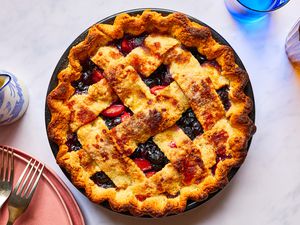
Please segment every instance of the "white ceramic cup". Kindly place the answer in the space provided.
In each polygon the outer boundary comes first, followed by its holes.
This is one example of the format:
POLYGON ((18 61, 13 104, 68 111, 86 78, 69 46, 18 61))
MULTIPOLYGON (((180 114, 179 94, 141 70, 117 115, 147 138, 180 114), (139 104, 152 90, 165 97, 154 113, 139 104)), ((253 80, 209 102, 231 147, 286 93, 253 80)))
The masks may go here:
POLYGON ((18 79, 13 74, 6 71, 0 70, 0 126, 10 124, 21 118, 27 109, 29 100, 27 90, 23 83, 18 79))

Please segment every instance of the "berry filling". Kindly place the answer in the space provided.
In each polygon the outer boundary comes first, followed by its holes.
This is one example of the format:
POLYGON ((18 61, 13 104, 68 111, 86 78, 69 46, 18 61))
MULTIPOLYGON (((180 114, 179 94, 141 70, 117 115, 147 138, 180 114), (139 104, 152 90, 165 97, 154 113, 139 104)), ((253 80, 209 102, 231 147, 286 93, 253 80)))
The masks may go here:
POLYGON ((92 73, 92 80, 95 84, 96 83, 102 79, 103 78, 104 78, 103 74, 100 70, 96 69, 94 69, 92 73))
POLYGON ((140 144, 139 144, 137 148, 132 154, 130 157, 145 174, 147 178, 153 175, 157 172, 161 170, 169 161, 164 154, 154 142, 153 143, 152 137, 145 142, 146 143, 140 144))
POLYGON ((143 158, 136 158, 132 160, 136 163, 136 164, 143 172, 148 171, 152 169, 151 163, 147 160, 143 158))
POLYGON ((157 172, 154 171, 148 171, 150 172, 146 172, 145 174, 147 178, 148 178, 152 176, 157 172))
POLYGON ((113 43, 119 50, 122 54, 126 55, 131 52, 134 48, 141 46, 143 44, 144 40, 147 36, 146 34, 141 34, 143 35, 136 36, 132 36, 126 35, 121 39, 113 43))
POLYGON ((150 91, 152 94, 156 95, 156 92, 165 88, 167 86, 155 86, 151 88, 150 91))
POLYGON ((67 139, 66 144, 68 147, 69 151, 77 151, 81 149, 82 147, 81 143, 78 140, 77 134, 75 133, 71 133, 73 134, 68 135, 67 139))
POLYGON ((120 124, 122 121, 120 117, 110 118, 106 117, 102 117, 105 121, 105 123, 109 130, 110 130, 114 127, 120 124))
POLYGON ((188 49, 195 58, 197 59, 200 64, 202 64, 207 61, 207 60, 206 56, 203 55, 198 52, 197 48, 188 48, 188 49))
POLYGON ((124 112, 121 116, 121 122, 123 122, 127 119, 131 117, 130 113, 126 112, 124 112))
POLYGON ((229 154, 230 155, 226 155, 226 149, 225 147, 221 147, 217 149, 216 152, 216 162, 214 166, 212 168, 211 166, 211 171, 214 176, 215 174, 215 173, 217 166, 220 161, 224 161, 225 159, 229 159, 233 157, 229 154))
POLYGON ((153 72, 150 76, 146 78, 142 78, 145 84, 150 88, 152 88, 156 86, 168 86, 173 80, 172 76, 169 71, 167 66, 165 65, 161 65, 157 70, 153 72))
POLYGON ((217 90, 217 94, 218 94, 223 104, 226 111, 229 110, 230 106, 231 108, 231 104, 229 98, 229 88, 227 85, 217 90))
POLYGON ((78 94, 87 93, 89 86, 100 81, 103 77, 103 71, 98 68, 91 60, 89 60, 83 65, 81 77, 77 80, 72 82, 71 84, 75 89, 75 93, 78 94))
POLYGON ((132 115, 132 113, 129 108, 126 107, 121 103, 118 102, 113 104, 103 111, 102 111, 100 115, 105 122, 106 126, 110 129, 111 129, 127 119, 132 115))
POLYGON ((103 188, 115 188, 116 186, 113 182, 105 173, 101 171, 102 172, 97 172, 90 177, 90 178, 94 183, 103 188))
POLYGON ((102 112, 101 114, 104 116, 109 117, 111 118, 116 117, 122 114, 125 110, 125 106, 120 104, 114 104, 112 105, 103 111, 102 112))
POLYGON ((184 132, 188 137, 192 140, 197 136, 203 133, 203 129, 200 123, 197 119, 194 113, 190 107, 187 111, 182 114, 182 116, 176 123, 184 132))

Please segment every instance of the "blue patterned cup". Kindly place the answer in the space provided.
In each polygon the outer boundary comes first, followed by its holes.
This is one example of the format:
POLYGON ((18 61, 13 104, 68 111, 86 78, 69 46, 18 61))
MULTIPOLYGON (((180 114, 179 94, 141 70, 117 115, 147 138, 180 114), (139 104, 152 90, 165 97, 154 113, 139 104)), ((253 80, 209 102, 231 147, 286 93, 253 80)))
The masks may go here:
POLYGON ((8 72, 0 70, 0 126, 9 124, 14 122, 23 116, 28 106, 28 96, 26 88, 20 80, 19 80, 12 74, 8 72))

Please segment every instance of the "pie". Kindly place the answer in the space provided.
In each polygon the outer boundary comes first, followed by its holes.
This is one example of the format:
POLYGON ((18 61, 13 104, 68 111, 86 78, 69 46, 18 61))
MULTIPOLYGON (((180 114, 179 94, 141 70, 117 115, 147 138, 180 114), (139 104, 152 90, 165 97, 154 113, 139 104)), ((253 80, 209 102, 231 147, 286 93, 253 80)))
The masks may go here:
POLYGON ((86 38, 69 51, 67 67, 57 74, 58 84, 47 97, 47 103, 51 113, 51 120, 48 126, 48 135, 59 147, 56 162, 69 173, 73 183, 93 202, 100 203, 107 201, 112 209, 119 212, 127 211, 136 216, 147 215, 158 217, 170 214, 176 214, 185 210, 188 200, 201 201, 205 199, 212 193, 222 188, 228 181, 227 175, 232 168, 241 165, 247 153, 247 143, 255 131, 255 126, 249 115, 253 109, 252 100, 243 92, 248 80, 247 73, 236 64, 233 50, 228 46, 219 44, 212 36, 210 29, 189 20, 187 16, 178 12, 163 16, 156 11, 145 10, 142 14, 133 16, 124 13, 117 16, 113 24, 95 24, 89 30, 86 38))

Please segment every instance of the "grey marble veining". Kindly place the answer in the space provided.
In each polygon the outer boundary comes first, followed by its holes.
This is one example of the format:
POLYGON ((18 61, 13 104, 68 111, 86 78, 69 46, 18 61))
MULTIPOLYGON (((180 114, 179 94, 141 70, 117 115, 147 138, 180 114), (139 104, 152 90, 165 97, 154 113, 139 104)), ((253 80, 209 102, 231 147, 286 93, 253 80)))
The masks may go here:
POLYGON ((156 224, 214 225, 218 224, 227 225, 241 224, 250 225, 300 225, 300 78, 300 74, 296 74, 286 57, 284 50, 284 42, 289 30, 299 17, 300 0, 294 0, 261 22, 249 24, 243 24, 234 20, 226 10, 223 0, 187 0, 183 1, 169 0, 134 1, 98 0, 80 1, 64 0, 60 1, 46 0, 0 0, 0 68, 13 72, 27 84, 30 95, 30 105, 24 117, 18 122, 0 129, 0 143, 17 147, 45 162, 59 174, 74 194, 82 210, 88 225, 104 224, 146 225, 155 223, 151 220, 128 217, 116 214, 93 204, 72 186, 56 164, 47 140, 44 119, 44 107, 47 88, 50 77, 61 55, 73 40, 83 31, 95 22, 117 12, 129 9, 144 7, 154 7, 167 8, 184 12, 205 22, 214 28, 226 38, 239 55, 248 71, 254 90, 256 105, 256 122, 258 130, 254 137, 247 159, 230 184, 214 198, 196 209, 177 216, 155 220, 156 224))

